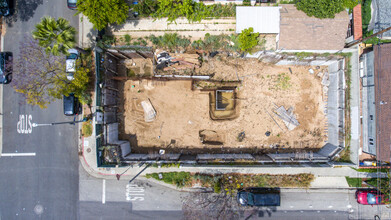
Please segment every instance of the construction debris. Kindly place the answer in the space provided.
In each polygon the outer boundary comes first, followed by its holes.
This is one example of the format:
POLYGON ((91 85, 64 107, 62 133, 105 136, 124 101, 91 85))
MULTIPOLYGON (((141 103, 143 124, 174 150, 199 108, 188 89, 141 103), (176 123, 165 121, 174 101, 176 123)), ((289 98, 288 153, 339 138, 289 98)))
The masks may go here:
POLYGON ((291 131, 299 125, 299 123, 296 118, 296 117, 293 113, 293 109, 291 106, 287 111, 284 106, 282 106, 280 107, 275 109, 275 114, 283 121, 287 128, 287 129, 291 131))
POLYGON ((200 67, 199 55, 197 54, 171 54, 171 55, 167 52, 166 51, 160 52, 156 52, 157 69, 160 70, 166 71, 187 70, 193 70, 200 67))
POLYGON ((238 141, 241 142, 242 142, 245 137, 245 132, 243 131, 244 132, 240 132, 238 136, 238 141))
POLYGON ((223 139, 216 131, 210 130, 200 130, 199 133, 200 140, 202 144, 215 145, 223 145, 223 139))
POLYGON ((151 103, 149 99, 146 101, 142 101, 141 104, 144 111, 144 116, 145 122, 151 122, 155 120, 156 116, 156 112, 151 103))

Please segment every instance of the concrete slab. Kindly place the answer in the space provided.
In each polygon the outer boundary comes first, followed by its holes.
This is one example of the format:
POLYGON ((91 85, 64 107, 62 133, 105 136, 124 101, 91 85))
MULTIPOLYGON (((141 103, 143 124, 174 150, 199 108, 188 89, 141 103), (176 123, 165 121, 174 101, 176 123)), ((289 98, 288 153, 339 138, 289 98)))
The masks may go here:
POLYGON ((327 188, 332 186, 332 188, 348 188, 349 186, 347 182, 345 177, 324 177, 318 176, 320 177, 316 177, 315 179, 311 184, 310 188, 327 188))
POLYGON ((351 116, 351 129, 350 158, 353 164, 359 164, 359 156, 358 154, 360 146, 360 137, 361 133, 360 116, 359 110, 360 104, 360 90, 359 67, 359 60, 358 49, 357 47, 352 51, 348 51, 353 53, 350 59, 351 73, 351 88, 350 93, 351 100, 350 98, 351 116))

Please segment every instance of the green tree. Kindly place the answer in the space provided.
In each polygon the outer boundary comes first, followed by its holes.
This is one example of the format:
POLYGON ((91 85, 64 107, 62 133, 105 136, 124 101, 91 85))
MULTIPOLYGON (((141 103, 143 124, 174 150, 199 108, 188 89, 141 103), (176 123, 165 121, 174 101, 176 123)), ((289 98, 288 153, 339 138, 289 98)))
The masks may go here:
POLYGON ((46 108, 53 100, 61 98, 63 94, 75 93, 75 96, 81 99, 85 97, 85 93, 89 79, 88 76, 89 70, 85 68, 78 66, 76 72, 72 81, 67 80, 67 74, 65 71, 65 56, 55 56, 51 53, 47 53, 43 47, 39 46, 38 41, 29 36, 26 36, 20 46, 20 50, 19 54, 15 59, 13 66, 13 71, 14 79, 18 79, 13 81, 14 87, 17 92, 24 94, 25 97, 28 104, 37 105, 42 108, 46 108))
POLYGON ((63 95, 67 95, 71 93, 74 93, 75 97, 76 97, 84 104, 89 104, 90 98, 88 94, 87 93, 87 88, 89 80, 89 76, 88 75, 90 71, 88 68, 82 67, 81 67, 79 62, 78 61, 76 71, 74 75, 74 79, 70 81, 60 81, 57 85, 59 89, 54 93, 53 91, 53 96, 58 99, 60 99, 63 95))
POLYGON ((359 3, 359 0, 296 0, 296 1, 295 5, 297 9, 302 11, 308 15, 309 16, 313 16, 317 18, 334 18, 336 14, 341 12, 346 8, 352 9, 353 7, 359 3))
POLYGON ((42 18, 40 23, 36 24, 36 27, 32 34, 33 38, 39 41, 39 45, 44 48, 45 48, 46 52, 49 52, 56 56, 60 54, 60 53, 64 54, 68 54, 68 50, 74 46, 75 42, 75 35, 76 31, 75 28, 70 25, 69 21, 61 17, 56 20, 53 18, 48 16, 42 18))
POLYGON ((241 51, 251 53, 251 51, 254 47, 258 45, 258 39, 259 33, 254 33, 252 27, 245 29, 239 34, 238 44, 239 42, 239 47, 241 51))
POLYGON ((158 6, 158 1, 154 0, 140 0, 137 4, 130 6, 134 9, 133 10, 139 13, 139 16, 143 17, 147 17, 154 13, 157 10, 158 6))
POLYGON ((128 16, 129 7, 127 3, 123 0, 78 0, 77 4, 77 8, 78 12, 88 17, 89 21, 93 24, 95 29, 101 30, 105 28, 109 24, 115 23, 119 24, 123 24, 128 16))

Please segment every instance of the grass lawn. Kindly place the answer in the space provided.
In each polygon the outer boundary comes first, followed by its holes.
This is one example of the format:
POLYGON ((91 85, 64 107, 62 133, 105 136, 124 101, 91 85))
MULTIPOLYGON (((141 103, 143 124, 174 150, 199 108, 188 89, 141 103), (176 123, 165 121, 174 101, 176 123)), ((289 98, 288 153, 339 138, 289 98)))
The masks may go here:
MULTIPOLYGON (((365 182, 375 187, 377 187, 378 183, 377 178, 372 178, 365 181, 365 182)), ((389 181, 389 179, 387 178, 381 178, 380 181, 380 185, 388 185, 389 181)))
POLYGON ((349 187, 361 187, 362 185, 362 178, 355 178, 345 177, 348 183, 349 187))
MULTIPOLYGON (((361 168, 357 169, 355 168, 351 168, 357 171, 358 172, 363 172, 372 173, 376 173, 377 171, 377 169, 365 168, 361 168)), ((385 173, 389 171, 389 169, 387 168, 382 168, 381 167, 380 172, 384 172, 385 173)))

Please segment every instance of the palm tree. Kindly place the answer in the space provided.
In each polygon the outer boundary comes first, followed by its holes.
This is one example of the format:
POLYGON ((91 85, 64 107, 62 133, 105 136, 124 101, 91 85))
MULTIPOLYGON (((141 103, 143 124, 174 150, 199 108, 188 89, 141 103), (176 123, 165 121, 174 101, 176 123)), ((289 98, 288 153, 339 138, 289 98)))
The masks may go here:
POLYGON ((42 18, 40 23, 36 24, 36 30, 32 34, 33 38, 38 40, 41 47, 45 48, 46 52, 51 53, 56 56, 60 54, 60 53, 64 54, 68 54, 68 49, 72 48, 75 44, 75 35, 76 31, 75 28, 70 25, 69 21, 61 17, 56 20, 50 16, 42 18))

